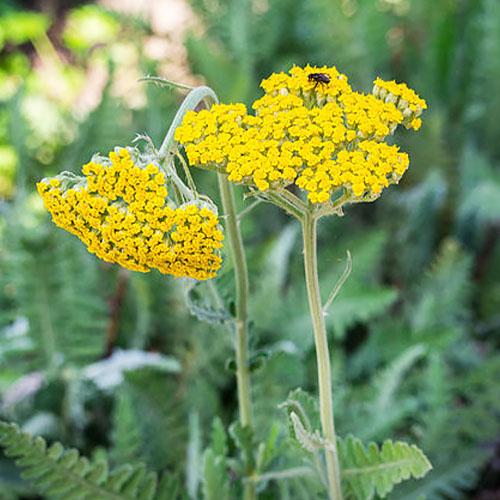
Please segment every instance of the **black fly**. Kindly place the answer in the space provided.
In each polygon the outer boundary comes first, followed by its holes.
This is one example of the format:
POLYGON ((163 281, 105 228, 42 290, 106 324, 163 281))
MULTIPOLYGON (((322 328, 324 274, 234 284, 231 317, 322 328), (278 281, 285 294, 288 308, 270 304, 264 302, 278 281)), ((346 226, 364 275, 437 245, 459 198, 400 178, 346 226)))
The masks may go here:
POLYGON ((315 84, 312 90, 316 90, 316 89, 319 84, 323 85, 327 85, 330 81, 330 76, 324 73, 309 73, 308 78, 309 82, 315 82, 315 84))

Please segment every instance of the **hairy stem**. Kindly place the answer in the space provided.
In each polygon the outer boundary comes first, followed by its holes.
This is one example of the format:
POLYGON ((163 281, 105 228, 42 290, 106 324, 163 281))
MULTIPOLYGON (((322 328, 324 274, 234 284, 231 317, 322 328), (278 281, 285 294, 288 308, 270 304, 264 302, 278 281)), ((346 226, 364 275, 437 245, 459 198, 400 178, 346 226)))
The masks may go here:
MULTIPOLYGON (((226 176, 222 174, 218 174, 220 192, 225 218, 226 232, 232 257, 236 287, 236 309, 235 342, 239 415, 240 421, 242 426, 252 427, 251 391, 250 386, 248 346, 248 326, 247 309, 249 288, 247 264, 234 201, 233 191, 226 176)), ((175 130, 181 123, 187 111, 195 109, 202 101, 207 108, 218 102, 217 95, 210 87, 195 87, 186 97, 177 112, 159 150, 159 159, 164 159, 171 153, 175 143, 175 130)), ((255 485, 250 481, 244 481, 244 500, 252 500, 256 498, 255 485)))
MULTIPOLYGON (((248 273, 244 249, 232 189, 225 175, 219 174, 219 186, 225 218, 225 227, 233 262, 236 288, 236 305, 235 342, 238 398, 240 422, 242 426, 252 427, 252 417, 248 346, 248 324, 247 311, 249 287, 248 282, 248 273)), ((244 482, 244 500, 256 499, 255 484, 249 481, 244 482)))
POLYGON ((308 211, 302 219, 302 225, 304 252, 304 262, 307 291, 316 349, 319 393, 320 413, 323 435, 331 445, 325 452, 329 495, 330 500, 342 500, 342 495, 340 477, 340 471, 337 450, 333 411, 331 376, 330 358, 325 324, 321 301, 317 267, 317 218, 308 211))

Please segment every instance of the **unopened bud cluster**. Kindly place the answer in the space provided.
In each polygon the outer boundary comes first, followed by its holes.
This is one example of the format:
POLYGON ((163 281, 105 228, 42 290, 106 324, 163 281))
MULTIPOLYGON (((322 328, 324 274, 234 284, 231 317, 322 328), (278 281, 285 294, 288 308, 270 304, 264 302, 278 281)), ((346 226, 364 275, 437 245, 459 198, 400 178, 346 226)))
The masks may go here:
POLYGON ((404 83, 397 83, 394 81, 387 81, 377 78, 374 82, 373 95, 387 103, 394 103, 398 109, 402 112, 403 118, 402 125, 409 129, 417 130, 420 129, 422 123, 420 117, 422 113, 427 107, 425 100, 421 99, 417 94, 404 83))

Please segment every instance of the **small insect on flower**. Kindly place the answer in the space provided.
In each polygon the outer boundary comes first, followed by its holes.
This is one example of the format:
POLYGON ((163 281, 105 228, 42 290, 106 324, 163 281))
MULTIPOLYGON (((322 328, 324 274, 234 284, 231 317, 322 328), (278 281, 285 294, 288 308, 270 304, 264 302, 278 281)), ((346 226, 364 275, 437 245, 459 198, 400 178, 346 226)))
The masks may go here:
POLYGON ((330 76, 324 73, 311 73, 307 76, 310 83, 315 82, 315 84, 313 88, 314 91, 319 84, 326 85, 330 83, 330 76))

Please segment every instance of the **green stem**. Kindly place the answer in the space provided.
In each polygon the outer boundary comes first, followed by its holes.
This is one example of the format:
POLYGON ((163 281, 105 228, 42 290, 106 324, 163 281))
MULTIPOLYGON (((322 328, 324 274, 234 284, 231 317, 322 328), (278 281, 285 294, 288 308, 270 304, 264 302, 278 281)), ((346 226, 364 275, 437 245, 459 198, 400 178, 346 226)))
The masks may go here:
MULTIPOLYGON (((248 347, 248 313, 247 309, 249 289, 248 280, 248 273, 244 249, 232 190, 226 175, 218 174, 219 186, 225 218, 225 227, 233 262, 236 288, 235 348, 236 354, 237 384, 240 422, 242 426, 252 427, 252 415, 248 347)), ((251 500, 256 499, 255 484, 250 481, 244 481, 244 500, 251 500)))
MULTIPOLYGON (((232 189, 226 176, 218 173, 219 185, 225 218, 226 232, 232 257, 236 286, 236 306, 235 343, 237 374, 237 385, 240 423, 244 427, 252 427, 251 393, 250 386, 248 346, 248 326, 247 309, 249 288, 248 283, 248 273, 244 249, 238 221, 232 189)), ((218 102, 217 95, 208 87, 197 87, 188 94, 179 108, 159 150, 159 159, 165 159, 171 152, 175 142, 174 136, 176 128, 180 125, 187 111, 195 109, 203 101, 207 108, 218 102)), ((255 485, 250 481, 244 481, 244 500, 252 500, 256 499, 255 485)), ((254 474, 251 470, 249 475, 254 474)))
POLYGON ((316 348, 319 392, 320 413, 323 435, 331 445, 325 452, 329 494, 330 500, 342 500, 341 484, 334 423, 332 393, 330 359, 328 347, 327 335, 322 307, 317 268, 317 218, 307 211, 301 221, 302 225, 304 252, 304 262, 307 292, 316 348))
POLYGON ((180 152, 177 149, 176 153, 175 153, 181 164, 184 171, 188 185, 191 191, 197 196, 197 191, 195 183, 193 178, 189 170, 189 167, 186 161, 180 152))
POLYGON ((265 199, 272 203, 281 208, 288 214, 300 220, 304 213, 299 207, 295 205, 285 198, 281 196, 276 192, 269 191, 269 192, 265 194, 265 199))

